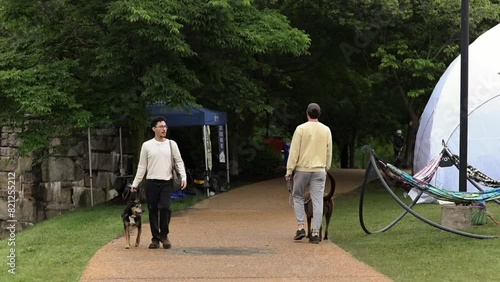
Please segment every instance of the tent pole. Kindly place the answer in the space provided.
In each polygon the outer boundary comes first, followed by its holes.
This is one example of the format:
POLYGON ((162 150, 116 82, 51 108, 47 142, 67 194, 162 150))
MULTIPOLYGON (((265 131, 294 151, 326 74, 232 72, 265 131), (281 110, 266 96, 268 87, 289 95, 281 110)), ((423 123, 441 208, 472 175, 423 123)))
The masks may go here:
POLYGON ((125 173, 123 165, 123 154, 122 137, 122 127, 120 126, 119 130, 120 152, 120 174, 122 177, 125 173))
POLYGON ((459 180, 459 192, 467 192, 467 166, 468 162, 467 158, 468 130, 468 84, 469 74, 468 70, 469 58, 469 0, 462 0, 461 3, 461 73, 460 80, 461 78, 460 99, 460 134, 459 151, 460 157, 459 180))
POLYGON ((228 127, 226 122, 225 127, 225 134, 226 158, 226 176, 228 188, 230 187, 230 176, 229 171, 230 167, 229 160, 230 160, 229 158, 228 133, 228 127))
POLYGON ((91 205, 92 206, 94 205, 93 196, 93 188, 92 169, 92 159, 91 150, 90 131, 90 127, 88 127, 88 148, 89 154, 88 152, 89 158, 89 173, 90 187, 91 205))

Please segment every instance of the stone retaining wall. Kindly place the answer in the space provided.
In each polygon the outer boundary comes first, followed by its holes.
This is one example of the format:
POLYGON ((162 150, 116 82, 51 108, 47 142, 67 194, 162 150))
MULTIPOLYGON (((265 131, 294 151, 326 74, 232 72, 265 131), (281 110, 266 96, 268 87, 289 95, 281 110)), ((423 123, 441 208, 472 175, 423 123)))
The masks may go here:
MULTIPOLYGON (((17 156, 18 149, 21 143, 17 136, 20 130, 4 126, 0 129, 1 138, 0 149, 0 240, 8 235, 8 224, 7 220, 12 219, 8 207, 12 208, 13 198, 9 191, 15 189, 15 207, 16 233, 36 223, 75 208, 90 206, 92 198, 95 205, 111 199, 117 195, 116 190, 123 181, 117 181, 117 177, 124 174, 132 174, 133 168, 133 147, 131 143, 131 135, 128 129, 122 129, 122 146, 123 156, 120 158, 120 146, 119 129, 99 129, 91 130, 92 189, 89 175, 88 146, 87 135, 65 154, 53 155, 37 164, 29 157, 22 158, 17 156), (122 158, 124 171, 120 172, 120 162, 122 158), (15 182, 9 179, 15 175, 15 182)), ((60 140, 56 138, 52 141, 57 144, 60 140)))

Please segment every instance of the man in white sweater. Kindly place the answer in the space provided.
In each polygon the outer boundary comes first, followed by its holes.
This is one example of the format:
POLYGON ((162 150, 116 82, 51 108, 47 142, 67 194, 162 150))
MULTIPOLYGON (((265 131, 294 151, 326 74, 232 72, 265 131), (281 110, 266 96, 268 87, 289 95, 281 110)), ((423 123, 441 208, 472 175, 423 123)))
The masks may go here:
POLYGON ((290 146, 290 152, 287 164, 287 171, 285 177, 287 181, 293 176, 293 191, 294 209, 298 226, 294 240, 301 240, 306 236, 304 228, 305 211, 304 206, 304 196, 306 187, 309 186, 311 198, 313 205, 313 218, 311 232, 310 243, 319 243, 319 232, 322 221, 324 188, 326 180, 326 172, 331 168, 332 156, 332 135, 329 127, 318 121, 321 111, 319 105, 315 103, 308 104, 306 113, 308 121, 298 126, 295 131, 290 146))
POLYGON ((144 142, 141 148, 140 157, 135 178, 131 186, 134 192, 146 173, 146 197, 149 213, 149 219, 152 236, 152 241, 148 248, 155 249, 159 248, 159 243, 163 243, 163 248, 167 249, 171 248, 171 243, 168 238, 171 215, 171 198, 173 187, 172 165, 175 165, 181 176, 181 189, 187 188, 187 179, 183 161, 176 142, 175 141, 166 139, 167 127, 166 120, 162 117, 157 117, 151 121, 151 128, 155 134, 154 138, 144 142))

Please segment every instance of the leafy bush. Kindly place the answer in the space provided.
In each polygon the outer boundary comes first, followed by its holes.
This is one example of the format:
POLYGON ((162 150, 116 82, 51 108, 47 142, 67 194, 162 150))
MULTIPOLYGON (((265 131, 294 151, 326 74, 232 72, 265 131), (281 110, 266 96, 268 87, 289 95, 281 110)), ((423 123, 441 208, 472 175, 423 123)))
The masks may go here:
POLYGON ((240 158, 239 165, 241 170, 241 174, 247 176, 252 176, 260 178, 264 178, 271 177, 275 176, 277 169, 282 163, 282 157, 280 153, 266 146, 262 148, 255 148, 255 153, 250 157, 244 158, 240 158))
POLYGON ((362 143, 361 142, 355 152, 355 167, 360 168, 366 168, 368 164, 369 160, 369 152, 362 150, 364 145, 369 145, 373 149, 374 149, 378 156, 387 161, 393 163, 394 159, 393 146, 389 138, 371 137, 362 143))

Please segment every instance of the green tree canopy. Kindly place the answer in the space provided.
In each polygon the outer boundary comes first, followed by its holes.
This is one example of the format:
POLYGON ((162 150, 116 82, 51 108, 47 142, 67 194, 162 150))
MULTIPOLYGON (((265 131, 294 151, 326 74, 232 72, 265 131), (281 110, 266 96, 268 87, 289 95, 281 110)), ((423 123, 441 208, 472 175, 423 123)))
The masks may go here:
POLYGON ((58 0, 46 1, 29 1, 1 0, 0 7, 0 100, 4 110, 0 113, 0 123, 23 127, 23 152, 51 148, 50 136, 68 136, 89 126, 108 125, 124 119, 136 125, 143 125, 146 116, 145 105, 150 102, 162 101, 174 106, 200 103, 221 105, 224 109, 233 109, 238 118, 244 118, 244 110, 256 113, 265 111, 266 79, 278 77, 279 69, 266 61, 266 56, 287 54, 294 56, 306 54, 311 41, 304 32, 292 27, 286 17, 271 9, 258 9, 249 0, 181 0, 163 1, 159 0, 73 1, 58 0))
MULTIPOLYGON (((419 118, 435 85, 449 63, 459 54, 460 32, 460 1, 391 1, 351 0, 346 1, 312 0, 299 1, 276 0, 257 2, 280 9, 295 25, 310 34, 312 41, 311 56, 297 58, 295 68, 300 70, 292 75, 292 81, 294 101, 301 101, 297 111, 302 111, 305 104, 313 99, 321 103, 328 114, 323 117, 324 121, 332 127, 335 142, 340 149, 340 154, 352 158, 356 147, 365 140, 372 137, 389 138, 396 130, 412 122, 409 139, 415 138, 419 118)), ((470 41, 498 23, 500 19, 500 6, 498 1, 481 0, 470 3, 470 41)), ((353 165, 352 160, 342 162, 349 167, 353 165)))

